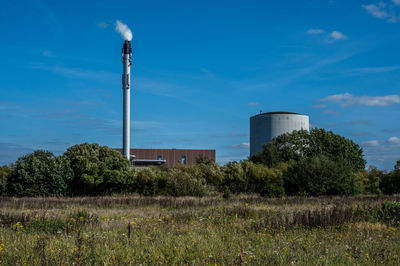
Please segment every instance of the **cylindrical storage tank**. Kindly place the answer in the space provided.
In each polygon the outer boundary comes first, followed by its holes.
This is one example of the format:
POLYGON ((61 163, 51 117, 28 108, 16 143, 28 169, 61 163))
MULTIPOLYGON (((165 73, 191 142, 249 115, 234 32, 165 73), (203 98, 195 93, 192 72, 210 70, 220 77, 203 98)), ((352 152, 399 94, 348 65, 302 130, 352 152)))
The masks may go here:
POLYGON ((297 113, 287 112, 270 112, 268 113, 261 113, 257 115, 250 117, 250 155, 255 154, 262 150, 263 144, 270 142, 274 138, 285 133, 290 133, 295 130, 299 130, 303 129, 309 131, 309 117, 306 115, 302 115, 297 113))

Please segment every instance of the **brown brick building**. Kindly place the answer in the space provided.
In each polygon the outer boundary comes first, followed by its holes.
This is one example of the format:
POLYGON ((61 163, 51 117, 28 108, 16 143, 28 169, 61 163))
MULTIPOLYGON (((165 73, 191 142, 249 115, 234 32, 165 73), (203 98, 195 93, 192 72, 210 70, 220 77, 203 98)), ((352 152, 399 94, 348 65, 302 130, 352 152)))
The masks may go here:
MULTIPOLYGON (((169 167, 181 164, 191 165, 196 164, 197 159, 201 157, 205 158, 214 162, 216 161, 216 150, 208 150, 186 149, 130 149, 131 161, 132 166, 136 167, 157 166, 165 165, 165 166, 169 167)), ((121 148, 116 150, 122 152, 121 148)))

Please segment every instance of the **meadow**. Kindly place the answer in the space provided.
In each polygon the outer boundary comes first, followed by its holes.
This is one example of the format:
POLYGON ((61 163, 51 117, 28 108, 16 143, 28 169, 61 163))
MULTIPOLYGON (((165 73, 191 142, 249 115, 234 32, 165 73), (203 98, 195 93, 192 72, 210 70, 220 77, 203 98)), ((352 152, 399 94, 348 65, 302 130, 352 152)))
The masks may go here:
POLYGON ((255 195, 235 195, 225 200, 222 196, 207 197, 145 197, 137 195, 126 196, 21 198, 5 197, 0 198, 0 265, 137 265, 141 264, 188 265, 277 265, 342 264, 371 264, 400 265, 400 195, 385 196, 329 197, 298 197, 266 198, 255 195))

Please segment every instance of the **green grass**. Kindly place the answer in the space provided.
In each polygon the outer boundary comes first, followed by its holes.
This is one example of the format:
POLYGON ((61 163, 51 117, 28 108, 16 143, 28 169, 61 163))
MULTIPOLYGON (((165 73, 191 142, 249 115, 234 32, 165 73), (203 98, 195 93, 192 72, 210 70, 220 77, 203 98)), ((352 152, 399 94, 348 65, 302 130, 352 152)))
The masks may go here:
POLYGON ((399 213, 381 215, 383 205, 397 206, 400 200, 399 196, 295 198, 269 199, 251 195, 240 195, 225 200, 219 197, 205 198, 181 198, 129 196, 84 198, 0 198, 0 265, 99 265, 177 264, 204 265, 259 265, 364 264, 400 265, 400 229, 397 220, 392 218, 399 213))

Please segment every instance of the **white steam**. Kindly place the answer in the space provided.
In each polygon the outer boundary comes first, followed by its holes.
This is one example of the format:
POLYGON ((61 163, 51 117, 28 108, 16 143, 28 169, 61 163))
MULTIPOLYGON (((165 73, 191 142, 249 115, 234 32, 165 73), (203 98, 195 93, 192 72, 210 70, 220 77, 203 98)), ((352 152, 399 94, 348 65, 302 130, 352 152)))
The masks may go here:
POLYGON ((132 33, 128 26, 122 22, 118 20, 117 19, 115 30, 121 34, 124 39, 124 40, 131 41, 132 37, 132 33))

